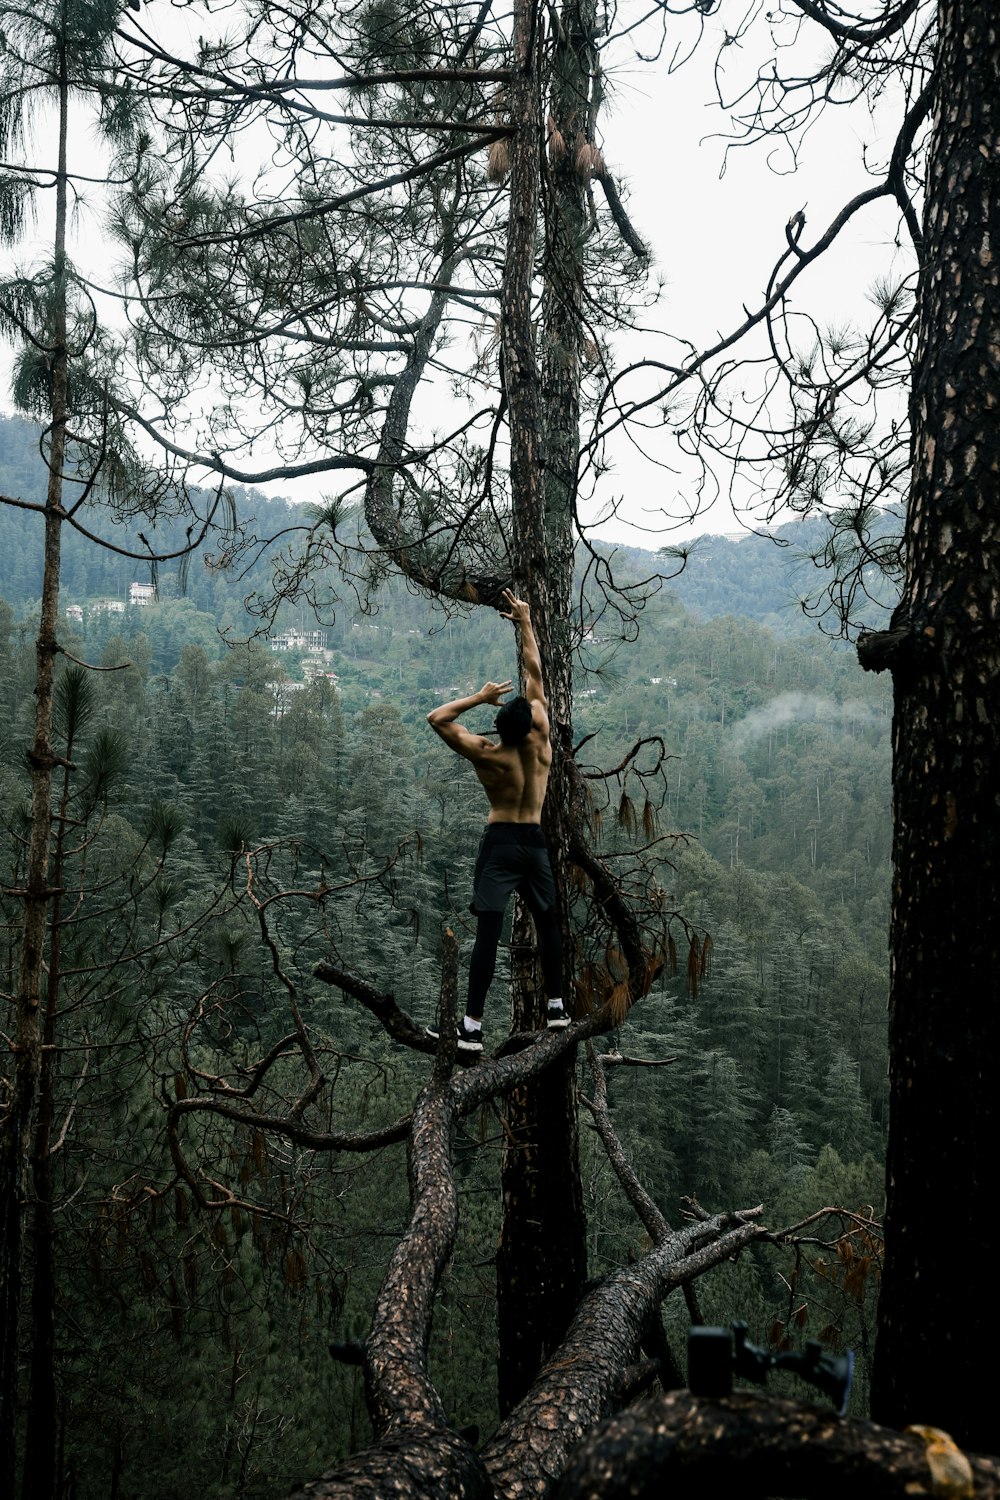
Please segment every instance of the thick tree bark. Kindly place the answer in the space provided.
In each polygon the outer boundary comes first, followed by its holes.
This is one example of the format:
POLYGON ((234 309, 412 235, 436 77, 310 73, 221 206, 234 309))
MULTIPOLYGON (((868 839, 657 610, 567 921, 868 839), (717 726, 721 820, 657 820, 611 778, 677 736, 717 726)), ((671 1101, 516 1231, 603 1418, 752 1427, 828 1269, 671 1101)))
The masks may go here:
MULTIPOLYGON (((55 1319, 57 1290, 55 1263, 56 1231, 52 1145, 55 1119, 55 1093, 57 1073, 56 1024, 60 998, 62 931, 62 888, 69 817, 71 771, 68 763, 63 770, 52 871, 52 900, 42 1053, 38 1089, 38 1105, 31 1166, 33 1201, 31 1207, 31 1340, 28 1411, 22 1486, 24 1500, 56 1495, 59 1489, 55 1319)), ((65 747, 66 761, 71 763, 75 747, 71 735, 65 747)))
POLYGON ((725 1259, 734 1257, 747 1244, 767 1234, 755 1220, 757 1211, 748 1215, 717 1215, 672 1234, 640 1261, 614 1274, 584 1298, 565 1338, 526 1395, 483 1450, 482 1459, 494 1483, 496 1494, 514 1500, 543 1500, 583 1436, 624 1399, 630 1369, 638 1357, 649 1319, 667 1292, 725 1259))
MULTIPOLYGON (((516 586, 530 602, 548 696, 554 756, 543 820, 555 872, 564 945, 564 998, 571 1003, 572 969, 565 898, 567 789, 564 751, 571 740, 571 657, 566 640, 569 600, 564 553, 572 554, 572 530, 554 536, 546 517, 549 415, 544 400, 532 316, 541 180, 541 50, 544 10, 532 0, 521 0, 515 11, 510 111, 516 129, 512 140, 510 214, 501 309, 503 373, 511 433, 512 544, 516 586)), ((579 1169, 574 1048, 536 1084, 515 1092, 506 1103, 502 1182, 502 1220, 497 1259, 498 1341, 498 1393, 501 1412, 508 1413, 527 1389, 544 1359, 559 1345, 577 1305, 586 1275, 586 1229, 579 1169)), ((513 1030, 526 1032, 543 1023, 543 999, 531 953, 531 925, 523 910, 515 917, 513 1030)))
POLYGON ((871 1406, 876 1419, 896 1426, 923 1421, 948 1429, 960 1444, 986 1450, 997 1445, 995 1382, 981 1375, 985 1337, 961 1267, 988 1268, 995 1250, 985 1205, 993 1198, 1000 1141, 1000 1008, 997 1003, 997 893, 1000 888, 1000 779, 997 775, 1000 684, 1000 5, 972 0, 940 0, 936 98, 924 222, 925 253, 912 407, 915 427, 912 490, 906 528, 907 584, 891 632, 858 643, 863 665, 892 668, 894 680, 894 862, 890 1020, 891 1094, 885 1265, 871 1406))
POLYGON ((493 1491, 478 1459, 469 1446, 460 1436, 446 1429, 418 1429, 410 1432, 399 1432, 388 1438, 376 1449, 368 1450, 347 1461, 332 1472, 295 1490, 290 1500, 365 1500, 478 1500, 494 1500, 493 1491))
POLYGON ((839 1500, 848 1492, 854 1500, 872 1500, 939 1495, 992 1497, 1000 1493, 1000 1467, 995 1459, 964 1456, 939 1432, 900 1434, 867 1422, 842 1420, 826 1409, 744 1391, 720 1400, 699 1399, 682 1390, 638 1406, 599 1427, 584 1440, 552 1493, 554 1500, 659 1500, 667 1493, 672 1497, 737 1493, 742 1497, 809 1496, 811 1500, 839 1500))

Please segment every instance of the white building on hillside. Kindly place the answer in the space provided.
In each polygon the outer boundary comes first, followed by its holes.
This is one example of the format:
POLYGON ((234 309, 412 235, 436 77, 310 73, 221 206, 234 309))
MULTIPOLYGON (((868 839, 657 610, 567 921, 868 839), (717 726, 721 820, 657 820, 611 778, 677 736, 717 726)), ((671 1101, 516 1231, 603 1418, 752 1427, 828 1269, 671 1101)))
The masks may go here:
POLYGON ((302 631, 294 629, 270 637, 270 649, 275 652, 298 651, 307 652, 324 651, 327 646, 327 632, 322 630, 302 631))

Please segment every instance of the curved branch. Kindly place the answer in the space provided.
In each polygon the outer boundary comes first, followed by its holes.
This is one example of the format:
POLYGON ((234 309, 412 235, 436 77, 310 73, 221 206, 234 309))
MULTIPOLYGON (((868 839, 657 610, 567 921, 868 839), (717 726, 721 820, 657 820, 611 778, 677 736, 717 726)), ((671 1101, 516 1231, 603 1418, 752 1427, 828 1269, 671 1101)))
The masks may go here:
POLYGON ((509 585, 511 577, 468 572, 453 546, 433 547, 426 536, 414 536, 403 523, 403 510, 394 502, 393 483, 405 451, 410 411, 414 397, 425 371, 449 298, 447 290, 458 256, 445 257, 436 280, 442 289, 434 291, 429 306, 416 331, 404 368, 396 379, 386 411, 377 458, 371 468, 365 495, 365 518, 376 541, 406 577, 428 591, 472 603, 500 604, 503 589, 509 585))
POLYGON ((167 1124, 168 1132, 174 1131, 182 1116, 194 1113, 210 1113, 233 1123, 281 1136, 296 1145, 315 1151, 361 1154, 378 1150, 406 1139, 412 1120, 412 1115, 406 1115, 387 1125, 371 1132, 353 1134, 312 1130, 297 1120, 285 1116, 266 1114, 228 1102, 225 1098, 200 1096, 175 1101, 170 1107, 167 1124))
POLYGON ((512 1056, 491 1059, 447 1081, 435 1075, 419 1096, 413 1116, 408 1157, 411 1198, 411 1220, 393 1254, 374 1310, 372 1331, 365 1345, 366 1393, 378 1443, 298 1493, 316 1500, 353 1500, 357 1497, 422 1496, 446 1500, 459 1496, 496 1500, 484 1467, 463 1438, 449 1430, 447 1415, 427 1372, 427 1351, 436 1289, 453 1246, 457 1227, 457 1198, 451 1162, 450 1139, 454 1121, 497 1095, 537 1076, 583 1038, 607 1026, 607 1014, 601 1011, 562 1032, 547 1032, 526 1049, 512 1056))
MULTIPOLYGON (((784 299, 789 289, 807 267, 831 245, 857 212, 872 202, 894 193, 893 185, 886 181, 858 194, 844 206, 810 250, 798 251, 796 262, 778 284, 773 286, 764 303, 730 334, 719 340, 709 348, 695 355, 681 368, 653 360, 640 360, 621 370, 608 385, 595 420, 595 435, 587 446, 592 448, 641 411, 658 404, 701 372, 707 363, 739 342, 755 327, 765 320, 784 299), (673 376, 669 382, 653 395, 631 405, 627 412, 620 409, 617 416, 603 428, 599 424, 617 386, 626 378, 640 369, 661 369, 673 376)), ((786 250, 775 268, 775 274, 791 251, 786 250)))
MULTIPOLYGON (((655 767, 645 772, 639 772, 640 777, 648 777, 654 775, 665 761, 677 759, 677 755, 668 755, 663 738, 659 735, 650 735, 639 739, 626 754, 616 767, 603 771, 581 771, 580 775, 586 780, 608 780, 621 774, 646 745, 655 744, 660 748, 655 767)), ((574 756, 587 741, 583 740, 575 749, 574 756)))
POLYGON ((874 22, 869 25, 853 26, 834 20, 816 0, 791 0, 801 11, 839 40, 871 45, 888 38, 896 33, 914 13, 921 0, 904 0, 897 10, 891 13, 879 23, 874 22))
POLYGON ((374 467, 374 460, 356 454, 332 456, 299 464, 278 465, 266 470, 252 471, 239 470, 224 461, 218 452, 205 453, 181 447, 167 438, 161 430, 134 408, 118 401, 116 408, 120 413, 138 426, 168 453, 190 464, 207 469, 237 483, 248 485, 258 485, 279 479, 286 480, 346 469, 370 473, 374 467))
POLYGON ((923 234, 905 184, 905 163, 918 129, 929 114, 933 100, 933 85, 929 82, 920 94, 907 114, 895 144, 890 162, 887 179, 906 222, 919 262, 923 260, 923 234))

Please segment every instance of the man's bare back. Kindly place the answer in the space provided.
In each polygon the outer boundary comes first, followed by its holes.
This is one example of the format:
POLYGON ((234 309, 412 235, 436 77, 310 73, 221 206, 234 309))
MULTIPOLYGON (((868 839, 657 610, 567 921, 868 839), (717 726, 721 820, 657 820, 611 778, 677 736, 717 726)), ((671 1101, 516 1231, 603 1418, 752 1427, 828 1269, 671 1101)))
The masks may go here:
MULTIPOLYGON (((509 610, 500 612, 520 631, 525 694, 505 703, 514 683, 486 682, 480 691, 438 707, 426 716, 433 729, 456 752, 470 761, 487 796, 490 811, 476 862, 472 911, 477 917, 477 935, 470 962, 467 1012, 457 1029, 459 1050, 482 1051, 481 1027, 484 1003, 494 972, 505 907, 511 894, 517 892, 532 913, 548 1001, 545 1020, 547 1028, 564 1028, 571 1023, 562 1001, 561 937, 556 908, 557 892, 540 820, 552 760, 547 709, 540 658, 527 603, 504 591, 509 610), (457 721, 467 710, 487 703, 499 706, 496 723, 500 744, 463 728, 457 721)), ((438 1037, 437 1029, 429 1026, 429 1035, 438 1037)))
POLYGON ((531 729, 526 739, 516 746, 494 745, 484 740, 484 747, 472 761, 475 772, 486 793, 490 807, 487 822, 539 823, 552 759, 547 716, 541 714, 537 725, 533 711, 531 729))

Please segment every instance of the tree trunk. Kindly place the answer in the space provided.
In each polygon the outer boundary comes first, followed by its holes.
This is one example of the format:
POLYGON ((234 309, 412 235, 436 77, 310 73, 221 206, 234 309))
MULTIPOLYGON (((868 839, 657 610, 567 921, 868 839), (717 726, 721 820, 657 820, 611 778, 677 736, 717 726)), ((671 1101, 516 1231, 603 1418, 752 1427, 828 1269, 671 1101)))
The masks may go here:
POLYGON ((42 996, 47 918, 51 896, 49 885, 51 794, 53 759, 51 736, 59 593, 63 471, 65 459, 68 391, 66 226, 68 90, 64 39, 60 47, 59 130, 52 293, 49 471, 45 517, 42 595, 36 649, 36 706, 33 745, 28 755, 32 781, 31 827, 16 1001, 15 1061, 12 1096, 0 1132, 0 1450, 0 1493, 13 1493, 25 1194, 42 1059, 42 996))
MULTIPOLYGON (((543 818, 556 880, 564 948, 564 996, 571 1009, 572 979, 566 887, 568 781, 563 757, 571 741, 571 660, 568 648, 569 593, 565 556, 572 557, 572 532, 554 536, 546 514, 548 464, 547 421, 531 316, 541 167, 541 8, 525 0, 515 10, 511 117, 516 126, 511 153, 511 206, 502 305, 503 373, 510 420, 513 540, 516 586, 528 599, 541 655, 552 728, 554 758, 543 818)), ((544 1359, 559 1345, 576 1307, 586 1275, 586 1229, 579 1169, 574 1048, 567 1055, 539 1081, 515 1092, 505 1107, 505 1139, 502 1167, 502 1219, 497 1259, 498 1339, 498 1395, 501 1413, 508 1413, 526 1392, 544 1359)), ((533 961, 531 923, 522 909, 515 917, 513 1030, 526 1032, 543 1024, 542 994, 533 961)))
MULTIPOLYGON (((55 1374, 56 1236, 52 1150, 57 1069, 56 1028, 61 972, 61 897, 67 832, 69 825, 70 772, 68 765, 63 774, 52 870, 53 889, 42 1053, 38 1086, 38 1104, 31 1164, 31 1341, 28 1408, 22 1486, 23 1500, 42 1500, 59 1492, 57 1391, 55 1374)), ((71 762, 74 749, 72 734, 66 744, 66 760, 71 762)))
MULTIPOLYGON (((31 1174, 32 1194, 30 1246, 31 1266, 31 1338, 29 1376, 29 1396, 22 1487, 23 1500, 47 1500, 57 1494, 57 1412, 55 1374, 55 1227, 50 1143, 54 1116, 54 1068, 50 1051, 43 1058, 39 1084, 39 1100, 31 1174)), ((46 1021, 46 1044, 52 1030, 46 1021)))
POLYGON ((997 1183, 1000 1014, 997 1004, 997 892, 1000 887, 1000 795, 997 776, 997 726, 1000 707, 1000 258, 1000 5, 972 0, 942 0, 934 119, 925 210, 925 255, 913 395, 914 463, 906 532, 907 582, 891 631, 858 642, 864 666, 891 666, 894 680, 894 883, 891 937, 890 1104, 885 1269, 880 1302, 872 1408, 876 1420, 893 1425, 930 1423, 947 1429, 960 1445, 987 1450, 996 1446, 995 1382, 981 1374, 986 1341, 962 1267, 988 1268, 995 1248, 986 1210, 997 1183))

